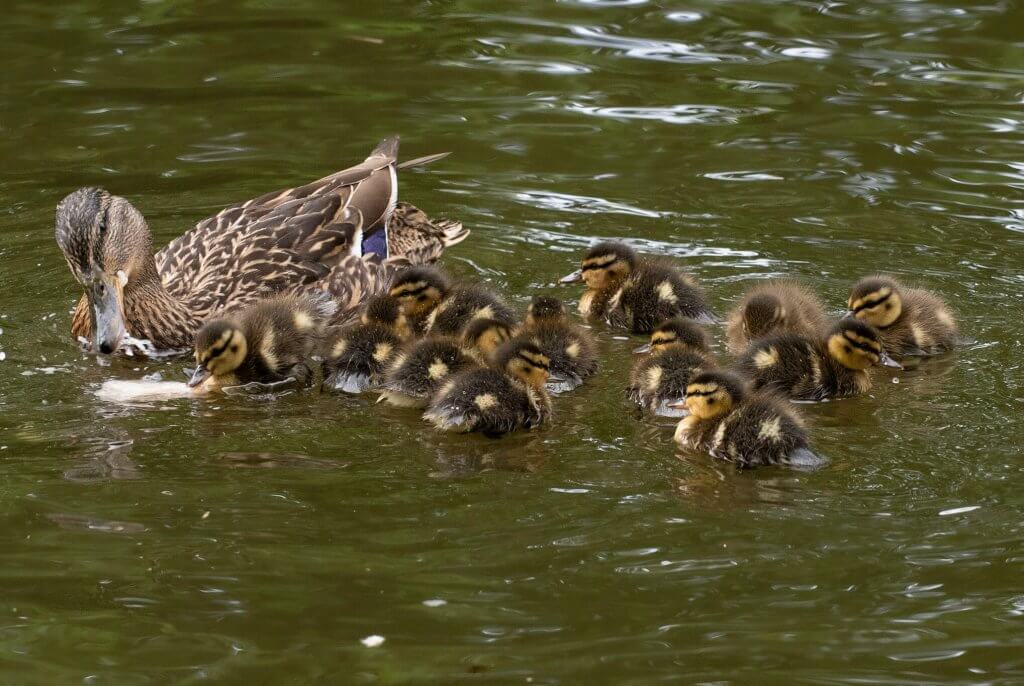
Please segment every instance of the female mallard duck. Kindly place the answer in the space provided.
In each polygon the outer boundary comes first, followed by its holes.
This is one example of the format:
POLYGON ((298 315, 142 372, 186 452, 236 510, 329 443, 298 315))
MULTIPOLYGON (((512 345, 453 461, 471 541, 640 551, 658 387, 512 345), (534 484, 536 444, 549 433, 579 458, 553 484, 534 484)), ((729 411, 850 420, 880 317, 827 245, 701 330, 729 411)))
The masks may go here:
POLYGON ((736 364, 753 380, 755 388, 769 388, 780 392, 794 399, 817 400, 846 397, 865 392, 872 386, 867 370, 877 364, 895 367, 901 366, 886 354, 878 331, 866 323, 851 317, 846 317, 834 325, 824 338, 811 338, 791 333, 777 333, 754 341, 736 364))
POLYGON ((585 281, 586 289, 579 303, 579 312, 589 318, 606 318, 611 325, 625 327, 636 333, 650 333, 659 322, 677 316, 682 316, 705 322, 714 322, 717 318, 707 305, 704 294, 693 278, 682 273, 672 265, 658 261, 640 259, 632 248, 620 242, 601 242, 589 249, 583 257, 581 269, 563 278, 561 282, 585 281))
POLYGON ((569 321, 562 300, 547 296, 535 296, 529 306, 520 334, 531 338, 550 359, 549 389, 553 392, 571 391, 577 388, 598 370, 598 358, 594 338, 589 332, 569 321))
POLYGON ((819 337, 828 324, 823 305, 814 293, 799 283, 786 280, 774 280, 755 285, 746 292, 740 302, 728 315, 726 330, 729 350, 735 355, 742 355, 751 341, 777 331, 786 331, 813 338, 819 337))
POLYGON ((426 407, 430 399, 451 376, 468 368, 489 364, 497 348, 512 338, 511 328, 504 323, 488 319, 476 319, 468 326, 461 340, 445 336, 429 336, 416 342, 409 350, 398 355, 388 371, 381 386, 382 394, 379 400, 400 407, 426 407))
POLYGON ((153 256, 151 233, 144 217, 129 201, 97 188, 82 188, 63 198, 56 211, 56 239, 73 274, 86 291, 73 314, 72 333, 103 354, 117 352, 126 335, 148 340, 159 350, 188 349, 202 322, 221 312, 235 310, 274 293, 328 292, 340 305, 335 324, 349 320, 364 299, 382 289, 401 263, 436 260, 445 247, 463 240, 467 234, 458 223, 432 223, 412 205, 396 205, 398 168, 438 159, 434 156, 396 165, 398 137, 383 141, 363 163, 298 188, 274 192, 230 207, 201 222, 153 256))
POLYGON ((549 358, 528 338, 519 337, 503 345, 494 355, 494 367, 469 369, 458 374, 445 383, 431 402, 423 417, 441 430, 456 432, 479 432, 494 437, 522 428, 529 428, 547 422, 551 415, 550 399, 545 388, 549 372, 549 358))
POLYGON ((204 324, 196 334, 194 344, 197 366, 188 384, 199 394, 222 388, 253 383, 269 384, 293 378, 302 384, 310 378, 312 356, 322 345, 327 324, 337 309, 331 298, 321 295, 284 295, 252 303, 230 317, 213 319, 204 324))
POLYGON ((636 350, 640 353, 652 352, 636 362, 630 374, 628 397, 641 408, 660 416, 676 417, 681 416, 680 411, 672 406, 683 399, 691 376, 699 371, 715 367, 707 336, 703 329, 693 321, 677 317, 662 323, 652 332, 650 342, 636 350))
POLYGON ((751 393, 738 375, 722 370, 713 370, 696 374, 687 386, 685 400, 677 402, 686 415, 678 424, 674 437, 680 447, 702 451, 716 458, 727 460, 742 468, 782 464, 809 468, 820 466, 824 461, 810 451, 808 437, 803 421, 795 409, 784 400, 765 393, 751 393))
POLYGON ((385 372, 397 356, 403 343, 411 337, 411 330, 402 308, 396 299, 386 294, 372 296, 366 303, 358 323, 336 328, 330 334, 325 350, 324 364, 326 375, 323 385, 324 390, 336 390, 356 394, 365 392, 381 381, 385 372))
POLYGON ((892 277, 884 276, 874 276, 862 279, 853 287, 848 303, 850 313, 875 327, 880 331, 886 350, 896 356, 920 356, 937 354, 951 349, 957 344, 958 330, 953 316, 947 305, 936 295, 926 290, 905 287, 892 277))

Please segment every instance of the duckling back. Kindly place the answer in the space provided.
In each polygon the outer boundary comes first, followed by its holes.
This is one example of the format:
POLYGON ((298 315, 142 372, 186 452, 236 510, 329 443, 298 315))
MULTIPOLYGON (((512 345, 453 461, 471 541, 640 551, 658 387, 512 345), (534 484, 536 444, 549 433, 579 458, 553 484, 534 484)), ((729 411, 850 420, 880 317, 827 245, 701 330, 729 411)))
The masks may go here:
POLYGON ((387 371, 381 386, 382 394, 380 400, 402 407, 425 407, 431 398, 453 375, 470 368, 477 366, 477 362, 461 346, 457 340, 447 337, 430 336, 417 342, 410 348, 396 357, 387 371))
POLYGON ((924 355, 933 355, 951 350, 956 346, 959 336, 958 329, 950 309, 942 299, 927 290, 910 288, 902 288, 903 312, 899 319, 891 326, 879 329, 885 349, 892 354, 901 356, 924 355))
POLYGON ((662 321, 678 316, 685 317, 703 322, 712 322, 716 320, 706 301, 703 291, 692 278, 685 276, 672 266, 657 262, 643 262, 628 277, 619 292, 614 295, 608 305, 608 320, 612 325, 625 327, 636 333, 649 333, 662 321))
POLYGON ((769 335, 753 341, 736 363, 737 368, 749 377, 755 389, 771 389, 794 399, 815 400, 856 395, 870 388, 870 380, 865 371, 846 368, 833 359, 820 341, 792 333, 784 332, 769 335))
POLYGON ((489 318, 511 326, 515 323, 515 313, 501 298, 480 284, 456 286, 428 317, 426 327, 428 333, 438 335, 459 336, 470 321, 477 318, 489 318))
POLYGON ((680 410, 669 407, 671 403, 677 402, 685 397, 686 388, 692 376, 700 370, 714 367, 714 362, 708 357, 697 352, 682 348, 670 348, 643 357, 636 362, 631 371, 627 394, 630 400, 643 409, 660 416, 681 416, 680 410))
POLYGON ((330 298, 322 295, 283 295, 260 301, 251 305, 238 314, 239 325, 248 343, 248 352, 244 361, 235 373, 238 382, 244 384, 253 382, 268 383, 280 381, 290 377, 304 383, 311 377, 312 357, 321 347, 329 319, 334 315, 336 308, 330 298))
POLYGON ((325 349, 324 367, 325 371, 324 389, 356 394, 369 390, 379 383, 401 349, 402 341, 398 335, 382 324, 372 322, 355 324, 333 330, 329 336, 325 349))
POLYGON ((729 350, 735 355, 741 355, 752 340, 777 332, 786 331, 816 339, 823 334, 827 321, 823 306, 815 294, 797 282, 782 280, 774 280, 753 286, 746 292, 741 300, 728 316, 726 330, 729 350))
POLYGON ((550 360, 551 378, 548 385, 554 392, 571 391, 579 387, 586 379, 595 374, 599 366, 596 344, 591 334, 584 329, 564 320, 540 321, 523 327, 520 333, 534 341, 550 360))
POLYGON ((550 416, 550 403, 546 396, 517 381, 502 371, 490 368, 476 368, 458 374, 445 384, 429 405, 423 417, 440 430, 454 432, 480 432, 490 436, 498 436, 522 428, 529 428, 545 422, 550 416))

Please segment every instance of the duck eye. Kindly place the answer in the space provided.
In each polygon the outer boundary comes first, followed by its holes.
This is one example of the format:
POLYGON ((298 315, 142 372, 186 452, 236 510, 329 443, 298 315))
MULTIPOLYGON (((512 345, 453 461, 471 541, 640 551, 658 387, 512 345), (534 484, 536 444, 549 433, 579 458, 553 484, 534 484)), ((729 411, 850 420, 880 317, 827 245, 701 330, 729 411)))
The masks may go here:
POLYGON ((886 311, 890 311, 892 308, 892 304, 890 303, 886 303, 885 306, 884 305, 886 311))
POLYGON ((847 354, 852 354, 853 350, 851 346, 847 345, 844 345, 844 349, 847 354))
POLYGON ((707 404, 710 405, 711 405, 715 404, 716 400, 715 398, 710 398, 707 400, 707 404))
POLYGON ((234 345, 231 345, 230 349, 232 353, 237 353, 239 348, 237 344, 232 344, 234 345))

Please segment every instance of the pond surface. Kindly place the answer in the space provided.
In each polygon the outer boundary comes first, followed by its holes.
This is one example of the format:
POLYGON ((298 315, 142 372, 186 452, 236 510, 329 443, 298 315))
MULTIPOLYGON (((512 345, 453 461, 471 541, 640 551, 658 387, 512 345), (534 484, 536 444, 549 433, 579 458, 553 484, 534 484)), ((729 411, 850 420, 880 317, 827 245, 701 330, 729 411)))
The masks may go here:
POLYGON ((8 2, 0 35, 0 199, 0 445, 4 555, 0 567, 0 682, 24 684, 266 683, 1017 684, 1024 682, 1024 477, 1021 446, 1024 258, 1024 16, 1014 3, 923 1, 809 2, 604 0, 520 3, 483 0, 428 2, 137 2, 8 2), (671 255, 705 282, 720 312, 756 280, 785 274, 805 279, 838 311, 857 276, 883 269, 940 292, 954 305, 971 345, 903 373, 880 373, 867 397, 804 407, 829 467, 813 474, 769 469, 748 473, 673 449, 671 421, 638 420, 622 395, 635 341, 600 328, 603 373, 582 392, 558 399, 552 427, 499 439, 436 436, 411 412, 379 409, 369 400, 293 394, 268 403, 243 397, 117 407, 94 397, 101 381, 160 372, 177 380, 181 362, 117 361, 108 367, 79 352, 69 337, 69 310, 79 294, 53 240, 53 206, 70 190, 89 183, 126 196, 146 214, 160 245, 228 203, 303 182, 360 160, 380 138, 399 132, 406 158, 450 149, 450 159, 403 175, 402 195, 433 214, 460 218, 474 233, 445 262, 459 276, 486 279, 523 307, 534 292, 579 296, 557 282, 593 237, 626 238, 646 253, 671 255))

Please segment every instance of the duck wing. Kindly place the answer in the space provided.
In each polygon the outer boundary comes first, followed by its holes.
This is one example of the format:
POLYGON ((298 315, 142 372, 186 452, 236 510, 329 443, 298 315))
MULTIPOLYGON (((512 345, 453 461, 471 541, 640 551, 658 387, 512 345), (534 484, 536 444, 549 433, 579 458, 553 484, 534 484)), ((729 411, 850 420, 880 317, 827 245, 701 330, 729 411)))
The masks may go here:
POLYGON ((397 257, 382 260, 376 253, 363 256, 347 255, 324 277, 307 287, 312 292, 327 292, 338 307, 330 323, 336 325, 345 324, 355 319, 366 299, 387 290, 395 274, 411 265, 405 258, 397 257))
POLYGON ((270 292, 293 291, 330 275, 350 256, 360 256, 363 238, 384 228, 397 200, 396 158, 399 140, 395 137, 383 141, 362 163, 300 187, 273 192, 228 208, 198 223, 193 229, 173 241, 155 256, 165 288, 199 315, 249 302, 270 292))

